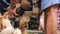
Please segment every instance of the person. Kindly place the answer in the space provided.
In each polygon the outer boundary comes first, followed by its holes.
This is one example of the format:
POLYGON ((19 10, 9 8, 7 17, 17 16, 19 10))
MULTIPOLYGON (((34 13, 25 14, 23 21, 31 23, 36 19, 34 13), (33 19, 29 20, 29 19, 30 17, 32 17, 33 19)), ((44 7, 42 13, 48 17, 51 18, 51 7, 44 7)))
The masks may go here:
POLYGON ((11 0, 11 5, 12 4, 16 6, 14 8, 10 6, 8 8, 8 12, 10 20, 11 19, 15 19, 19 17, 19 25, 21 29, 22 33, 23 34, 27 34, 27 31, 25 27, 26 25, 30 20, 30 16, 28 15, 24 15, 24 11, 26 10, 23 9, 29 9, 30 5, 30 3, 26 0, 22 0, 20 4, 20 2, 12 2, 13 1, 15 0, 11 0), (16 18, 16 16, 17 16, 17 17, 16 18))
POLYGON ((46 30, 45 34, 57 34, 57 22, 58 24, 57 19, 58 6, 60 4, 60 0, 41 0, 41 10, 45 12, 45 24, 46 28, 45 32, 46 30))

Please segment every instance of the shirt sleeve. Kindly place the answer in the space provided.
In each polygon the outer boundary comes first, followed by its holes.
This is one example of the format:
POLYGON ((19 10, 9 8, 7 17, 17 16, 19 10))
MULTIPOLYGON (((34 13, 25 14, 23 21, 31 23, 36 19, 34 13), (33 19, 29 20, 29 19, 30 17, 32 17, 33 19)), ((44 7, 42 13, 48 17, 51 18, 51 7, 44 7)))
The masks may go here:
POLYGON ((43 10, 51 6, 56 4, 60 4, 60 0, 41 0, 41 10, 43 10))

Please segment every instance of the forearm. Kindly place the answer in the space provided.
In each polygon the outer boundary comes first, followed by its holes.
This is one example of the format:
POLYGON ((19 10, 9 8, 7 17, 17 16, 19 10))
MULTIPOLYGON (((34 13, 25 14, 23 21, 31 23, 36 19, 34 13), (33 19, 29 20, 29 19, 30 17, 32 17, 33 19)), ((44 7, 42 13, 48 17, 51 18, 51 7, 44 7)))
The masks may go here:
POLYGON ((57 17, 58 5, 54 5, 50 7, 46 10, 46 13, 47 19, 46 24, 46 34, 57 34, 57 17))

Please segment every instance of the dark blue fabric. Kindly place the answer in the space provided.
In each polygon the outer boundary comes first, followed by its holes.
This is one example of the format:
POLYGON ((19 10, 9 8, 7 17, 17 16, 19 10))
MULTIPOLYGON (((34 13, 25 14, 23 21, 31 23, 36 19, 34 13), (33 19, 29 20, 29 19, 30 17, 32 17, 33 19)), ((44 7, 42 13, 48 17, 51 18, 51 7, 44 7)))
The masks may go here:
POLYGON ((28 0, 30 3, 32 6, 32 0, 28 0))
MULTIPOLYGON (((8 7, 6 6, 10 6, 8 5, 4 2, 5 1, 0 0, 0 7, 4 9, 8 7)), ((7 1, 8 0, 6 0, 6 1, 7 1)))
POLYGON ((27 0, 31 3, 32 3, 32 0, 27 0))
MULTIPOLYGON (((4 0, 0 0, 0 12, 2 15, 5 11, 6 13, 6 9, 9 5, 6 4, 5 1, 7 2, 7 0, 2 1, 4 0)), ((9 1, 10 3, 10 0, 9 1)))

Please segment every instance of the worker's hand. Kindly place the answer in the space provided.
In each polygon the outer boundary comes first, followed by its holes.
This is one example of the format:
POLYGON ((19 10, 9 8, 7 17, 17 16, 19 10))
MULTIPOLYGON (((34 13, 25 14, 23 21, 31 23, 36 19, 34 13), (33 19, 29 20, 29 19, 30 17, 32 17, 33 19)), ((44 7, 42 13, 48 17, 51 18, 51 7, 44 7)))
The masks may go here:
POLYGON ((9 18, 16 18, 14 17, 19 15, 15 13, 17 12, 16 11, 19 6, 20 8, 20 4, 16 4, 16 7, 12 9, 10 6, 9 6, 7 10, 8 10, 9 18))

